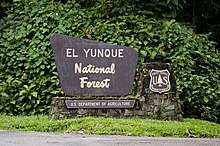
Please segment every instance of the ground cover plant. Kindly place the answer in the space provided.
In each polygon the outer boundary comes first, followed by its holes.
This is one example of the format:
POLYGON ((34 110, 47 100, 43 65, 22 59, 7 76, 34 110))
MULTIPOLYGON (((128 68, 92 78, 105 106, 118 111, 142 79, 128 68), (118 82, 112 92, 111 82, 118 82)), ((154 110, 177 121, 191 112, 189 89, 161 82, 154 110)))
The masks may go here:
POLYGON ((149 120, 136 118, 132 119, 126 119, 104 118, 97 118, 93 117, 70 119, 66 120, 54 121, 49 121, 47 116, 38 115, 36 116, 0 116, 0 129, 4 130, 27 131, 51 132, 66 133, 91 134, 95 134, 104 135, 104 134, 137 136, 168 137, 188 137, 188 134, 186 133, 186 129, 190 129, 197 138, 201 137, 205 137, 220 138, 220 125, 215 123, 200 120, 192 119, 184 119, 184 122, 171 121, 149 120))
MULTIPOLYGON (((142 62, 164 62, 172 63, 177 80, 179 93, 179 97, 182 103, 184 117, 194 117, 214 121, 220 123, 220 84, 219 80, 220 74, 220 55, 219 50, 215 48, 215 42, 209 40, 209 34, 196 34, 191 27, 171 19, 158 19, 147 17, 142 13, 134 13, 132 9, 128 6, 117 13, 114 11, 113 15, 106 15, 110 13, 100 6, 100 1, 98 1, 91 7, 87 7, 81 3, 73 0, 65 3, 43 0, 35 1, 26 0, 14 2, 7 12, 6 16, 0 20, 0 112, 10 115, 29 115, 43 113, 48 113, 52 96, 65 96, 59 85, 58 77, 50 42, 50 37, 56 33, 95 40, 134 48, 139 53, 139 64, 142 62)), ((131 92, 133 97, 135 92, 131 92)))

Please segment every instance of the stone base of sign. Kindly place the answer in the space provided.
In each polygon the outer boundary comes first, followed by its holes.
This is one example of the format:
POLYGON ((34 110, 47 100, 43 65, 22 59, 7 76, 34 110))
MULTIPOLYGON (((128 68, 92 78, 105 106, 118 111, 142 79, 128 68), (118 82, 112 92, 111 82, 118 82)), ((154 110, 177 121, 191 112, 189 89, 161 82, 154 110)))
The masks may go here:
MULTIPOLYGON (((172 66, 166 63, 147 63, 143 64, 142 63, 139 73, 136 77, 136 91, 138 96, 134 99, 132 99, 129 97, 95 97, 95 100, 131 100, 135 100, 134 106, 131 108, 90 108, 68 108, 66 104, 66 100, 75 100, 79 99, 82 100, 86 98, 80 97, 82 98, 74 97, 53 97, 52 101, 51 106, 49 117, 50 120, 59 120, 80 117, 86 117, 90 116, 101 117, 108 117, 127 118, 131 118, 136 117, 150 119, 173 120, 182 121, 183 119, 181 112, 181 108, 180 103, 178 97, 178 93, 177 91, 175 77, 173 73, 172 66), (159 70, 163 70, 167 69, 170 74, 169 78, 171 87, 168 92, 160 93, 154 92, 150 90, 149 86, 150 80, 150 76, 149 74, 152 69, 159 70)), ((92 100, 93 97, 87 99, 92 100)))
POLYGON ((144 96, 140 96, 139 98, 135 100, 135 104, 133 108, 111 108, 113 109, 107 108, 90 108, 92 109, 84 108, 67 108, 65 101, 68 100, 75 100, 74 97, 53 97, 52 100, 49 116, 50 121, 51 120, 60 120, 73 118, 80 117, 86 117, 90 116, 99 117, 108 117, 125 118, 129 118, 136 117, 141 118, 156 119, 169 120, 173 120, 182 121, 182 117, 180 113, 180 108, 178 103, 169 96, 164 96, 164 98, 161 98, 156 95, 149 98, 145 98, 144 96))
POLYGON ((167 63, 157 63, 153 62, 151 63, 145 63, 141 64, 140 69, 137 75, 136 76, 136 94, 140 94, 139 102, 142 109, 143 110, 147 112, 146 115, 147 118, 166 119, 172 119, 180 121, 182 121, 182 112, 178 93, 176 85, 176 78, 173 72, 173 69, 171 64, 167 63), (169 78, 170 84, 170 90, 166 92, 162 93, 154 92, 150 89, 150 80, 151 78, 150 73, 152 69, 157 70, 167 70, 170 74, 169 78))

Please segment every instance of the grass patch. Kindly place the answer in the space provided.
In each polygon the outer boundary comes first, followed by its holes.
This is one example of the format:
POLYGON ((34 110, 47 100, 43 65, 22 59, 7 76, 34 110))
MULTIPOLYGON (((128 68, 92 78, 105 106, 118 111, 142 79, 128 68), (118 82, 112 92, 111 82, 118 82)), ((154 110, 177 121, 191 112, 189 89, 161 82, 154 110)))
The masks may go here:
POLYGON ((56 132, 61 133, 68 132, 79 133, 77 132, 88 134, 97 134, 101 135, 105 134, 116 135, 127 135, 138 136, 171 137, 187 137, 186 128, 190 129, 197 137, 206 136, 204 137, 220 138, 220 125, 212 122, 205 121, 194 119, 186 119, 182 122, 172 121, 167 121, 153 120, 134 118, 136 119, 127 119, 105 118, 98 118, 92 117, 69 119, 68 120, 52 121, 48 120, 48 117, 43 115, 29 116, 6 116, 0 115, 0 129, 5 130, 28 131, 51 132, 56 132))

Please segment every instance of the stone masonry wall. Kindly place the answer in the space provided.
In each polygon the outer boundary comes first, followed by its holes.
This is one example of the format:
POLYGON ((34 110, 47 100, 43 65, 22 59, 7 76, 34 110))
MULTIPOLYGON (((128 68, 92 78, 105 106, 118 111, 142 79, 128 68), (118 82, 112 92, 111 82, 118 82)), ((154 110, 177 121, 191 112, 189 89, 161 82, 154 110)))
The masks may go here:
POLYGON ((148 117, 146 118, 166 119, 182 120, 181 109, 181 108, 178 96, 178 92, 176 86, 176 81, 175 76, 173 72, 172 65, 168 63, 143 63, 141 66, 139 73, 139 77, 140 85, 139 84, 140 102, 142 106, 143 104, 143 110, 147 112, 146 116, 148 117), (162 93, 156 93, 150 90, 149 86, 150 82, 150 76, 149 74, 152 69, 163 70, 167 69, 169 71, 170 75, 169 77, 171 88, 168 92, 162 93))

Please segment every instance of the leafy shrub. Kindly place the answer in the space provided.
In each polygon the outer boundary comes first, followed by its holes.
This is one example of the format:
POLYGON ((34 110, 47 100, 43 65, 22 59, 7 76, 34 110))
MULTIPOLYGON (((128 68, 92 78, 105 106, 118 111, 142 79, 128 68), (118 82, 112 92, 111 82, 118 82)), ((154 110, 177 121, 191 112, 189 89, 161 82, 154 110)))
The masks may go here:
POLYGON ((56 33, 102 41, 108 43, 133 47, 139 54, 139 63, 144 62, 169 62, 173 64, 178 86, 180 99, 183 103, 184 112, 185 116, 201 118, 219 122, 220 108, 220 101, 219 96, 220 92, 219 77, 220 55, 218 50, 215 50, 215 43, 208 40, 209 34, 195 34, 193 30, 189 27, 171 20, 156 20, 152 18, 148 19, 143 15, 127 14, 120 15, 120 13, 106 20, 103 16, 103 12, 95 7, 85 7, 74 1, 69 1, 64 4, 47 0, 37 1, 25 0, 18 3, 14 3, 13 9, 6 12, 9 14, 0 21, 0 70, 0 100, 1 104, 0 109, 2 113, 13 114, 31 114, 44 113, 48 112, 52 96, 65 96, 59 86, 59 82, 49 39, 52 35, 56 33))
POLYGON ((176 22, 173 20, 169 21, 149 19, 145 20, 143 16, 119 16, 115 22, 115 20, 103 22, 102 27, 98 26, 90 38, 93 38, 110 43, 130 46, 135 49, 139 54, 139 62, 168 62, 173 64, 179 90, 179 94, 180 98, 183 103, 184 115, 188 117, 192 117, 201 118, 214 121, 219 122, 220 106, 220 101, 219 97, 220 93, 220 86, 219 79, 220 75, 219 70, 220 65, 219 52, 215 47, 215 43, 208 40, 209 34, 195 34, 193 29, 176 22))

